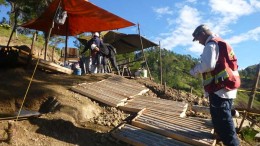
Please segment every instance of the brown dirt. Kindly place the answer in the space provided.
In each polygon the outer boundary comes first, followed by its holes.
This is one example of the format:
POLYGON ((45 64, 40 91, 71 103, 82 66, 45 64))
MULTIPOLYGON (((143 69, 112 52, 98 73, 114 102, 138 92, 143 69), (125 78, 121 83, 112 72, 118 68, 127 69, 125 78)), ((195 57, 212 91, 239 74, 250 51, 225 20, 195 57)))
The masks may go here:
MULTIPOLYGON (((77 84, 85 82, 95 82, 110 77, 110 74, 101 74, 78 76, 74 75, 52 74, 37 70, 33 79, 24 104, 24 109, 35 111, 38 111, 42 103, 47 100, 48 97, 55 97, 62 104, 58 109, 51 113, 45 114, 37 118, 32 118, 25 120, 18 121, 12 120, 0 121, 0 145, 83 145, 91 145, 95 146, 104 145, 110 146, 118 145, 118 146, 127 144, 117 140, 110 135, 110 133, 119 123, 126 122, 134 116, 129 113, 125 113, 115 108, 104 105, 79 94, 77 94, 69 90, 70 87, 77 84)), ((1 69, 0 74, 0 98, 0 115, 15 112, 20 108, 33 72, 33 67, 28 69, 21 68, 1 69)), ((206 105, 208 101, 185 92, 167 88, 165 95, 164 90, 162 86, 147 79, 137 79, 136 81, 146 86, 151 90, 145 95, 179 101, 187 101, 190 105, 195 104, 206 105)), ((198 115, 190 111, 186 112, 191 116, 199 116, 205 118, 209 118, 209 115, 200 114, 198 115)), ((242 141, 244 146, 248 144, 242 141)))
MULTIPOLYGON (((31 118, 27 120, 17 121, 12 120, 0 121, 0 145, 125 145, 121 142, 118 142, 110 136, 109 132, 130 115, 114 108, 103 105, 83 96, 70 91, 69 88, 74 85, 85 82, 92 82, 101 80, 109 77, 111 75, 88 75, 82 76, 58 74, 51 74, 37 70, 33 79, 25 101, 23 108, 28 110, 37 111, 39 110, 41 104, 49 97, 55 97, 61 104, 58 110, 52 113, 45 114, 38 118, 31 118)), ((33 68, 27 69, 21 68, 1 69, 0 74, 0 98, 0 117, 1 115, 11 114, 20 108, 33 72, 33 68)))

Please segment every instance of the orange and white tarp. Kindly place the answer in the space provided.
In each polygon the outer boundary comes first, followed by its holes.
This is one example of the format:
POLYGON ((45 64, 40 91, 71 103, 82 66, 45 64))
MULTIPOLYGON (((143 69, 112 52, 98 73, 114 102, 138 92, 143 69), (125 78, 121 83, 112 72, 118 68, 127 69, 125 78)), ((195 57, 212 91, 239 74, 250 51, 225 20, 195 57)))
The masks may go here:
POLYGON ((65 35, 72 36, 85 32, 92 32, 109 30, 118 29, 135 25, 135 24, 105 10, 85 0, 54 0, 40 17, 21 25, 22 27, 48 32, 52 26, 53 19, 57 8, 59 3, 63 10, 67 11, 68 16, 65 22, 65 24, 61 25, 55 23, 52 30, 52 34, 67 36, 65 35))

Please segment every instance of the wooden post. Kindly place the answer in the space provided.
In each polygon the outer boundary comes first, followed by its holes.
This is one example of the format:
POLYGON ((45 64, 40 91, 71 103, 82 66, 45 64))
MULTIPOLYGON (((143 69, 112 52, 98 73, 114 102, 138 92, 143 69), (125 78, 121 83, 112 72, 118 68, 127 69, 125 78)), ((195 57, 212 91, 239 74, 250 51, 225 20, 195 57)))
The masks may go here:
POLYGON ((68 28, 69 23, 68 25, 69 22, 68 19, 70 18, 68 17, 67 16, 66 30, 66 35, 65 46, 65 50, 64 54, 65 52, 64 57, 64 67, 67 59, 68 43, 68 33, 69 35, 68 28))
POLYGON ((45 47, 44 60, 46 60, 47 53, 48 47, 48 45, 50 37, 52 30, 52 29, 54 26, 54 20, 56 15, 58 11, 59 6, 60 8, 61 1, 62 0, 60 0, 55 12, 55 13, 52 20, 52 25, 48 32, 48 35, 45 41, 45 47))
POLYGON ((18 21, 17 23, 18 11, 18 9, 14 8, 17 10, 14 10, 15 16, 15 21, 13 29, 10 36, 7 44, 7 49, 9 47, 11 39, 12 39, 13 34, 16 29, 18 21))
POLYGON ((52 63, 54 60, 54 51, 55 53, 54 49, 55 51, 55 46, 53 46, 52 51, 52 63))
POLYGON ((32 56, 34 45, 35 40, 36 38, 37 32, 38 31, 34 32, 32 40, 31 48, 30 55, 32 56))
POLYGON ((256 73, 256 77, 254 87, 252 89, 249 100, 248 105, 248 109, 247 107, 248 110, 252 108, 253 104, 254 96, 255 98, 256 90, 257 88, 260 75, 260 62, 257 67, 256 73))
POLYGON ((238 132, 240 132, 245 119, 247 115, 247 113, 244 109, 244 111, 243 114, 244 112, 243 118, 238 129, 238 132))
POLYGON ((140 34, 140 28, 138 23, 138 30, 140 38, 140 40, 142 48, 143 57, 144 57, 147 69, 150 79, 151 81, 152 79, 152 78, 149 67, 147 61, 144 51, 142 40, 142 38, 140 34))
POLYGON ((166 82, 164 82, 164 95, 166 92, 166 82))
POLYGON ((161 46, 159 41, 159 47, 160 51, 159 55, 160 53, 160 82, 162 86, 162 63, 161 50, 161 46))
POLYGON ((33 35, 31 47, 31 50, 30 50, 27 62, 28 67, 30 65, 31 65, 32 60, 32 56, 33 52, 34 44, 36 37, 36 32, 34 32, 33 35))

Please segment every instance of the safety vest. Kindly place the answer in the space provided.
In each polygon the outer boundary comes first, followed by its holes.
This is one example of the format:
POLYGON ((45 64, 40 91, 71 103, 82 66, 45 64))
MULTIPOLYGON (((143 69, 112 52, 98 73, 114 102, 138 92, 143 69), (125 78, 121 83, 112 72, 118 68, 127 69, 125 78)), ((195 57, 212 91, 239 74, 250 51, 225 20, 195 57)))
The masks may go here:
POLYGON ((232 90, 237 88, 240 87, 240 79, 237 69, 238 71, 237 59, 230 45, 225 42, 221 39, 221 38, 217 37, 212 39, 208 42, 214 42, 218 44, 219 48, 219 56, 214 70, 212 71, 203 73, 203 85, 205 90, 209 93, 213 93, 219 90, 224 88, 228 90, 232 90))

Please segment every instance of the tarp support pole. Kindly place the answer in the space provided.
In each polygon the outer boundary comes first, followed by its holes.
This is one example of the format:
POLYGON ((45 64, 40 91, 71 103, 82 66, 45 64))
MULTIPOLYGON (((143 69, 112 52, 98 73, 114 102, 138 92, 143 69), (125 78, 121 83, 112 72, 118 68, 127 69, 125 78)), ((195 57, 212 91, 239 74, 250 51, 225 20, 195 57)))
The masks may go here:
POLYGON ((161 54, 162 56, 161 52, 161 48, 160 41, 159 42, 159 53, 160 57, 159 55, 160 59, 160 83, 162 86, 162 59, 161 54))
POLYGON ((48 36, 45 42, 45 49, 44 60, 46 60, 47 53, 48 47, 48 45, 50 37, 52 30, 52 29, 54 26, 54 21, 56 14, 57 16, 58 8, 60 7, 61 1, 62 0, 60 0, 57 9, 56 7, 56 11, 53 17, 52 21, 52 25, 50 29, 49 28, 48 36))
POLYGON ((11 40, 14 32, 17 26, 18 21, 17 23, 18 11, 18 9, 16 9, 14 13, 15 13, 15 21, 13 29, 10 36, 7 44, 7 49, 9 47, 10 43, 11 40))
POLYGON ((70 18, 68 17, 67 16, 66 30, 66 35, 65 46, 64 59, 64 65, 65 65, 67 58, 68 42, 68 28, 69 24, 67 23, 69 23, 68 19, 70 18))
POLYGON ((152 79, 152 78, 149 67, 147 61, 144 51, 142 40, 140 33, 140 29, 139 24, 138 22, 138 31, 140 38, 141 45, 142 49, 143 57, 144 57, 147 69, 150 79, 151 81, 152 79))

